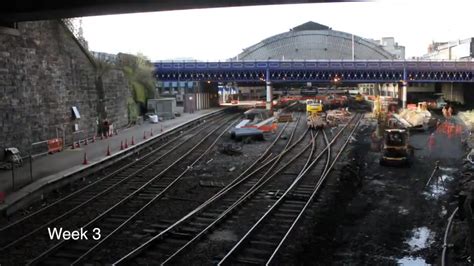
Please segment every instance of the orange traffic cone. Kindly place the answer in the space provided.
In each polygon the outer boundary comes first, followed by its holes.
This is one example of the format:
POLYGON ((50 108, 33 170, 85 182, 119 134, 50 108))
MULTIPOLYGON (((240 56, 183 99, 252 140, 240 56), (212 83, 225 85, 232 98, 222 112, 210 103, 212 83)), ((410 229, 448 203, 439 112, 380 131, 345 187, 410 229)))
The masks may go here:
POLYGON ((106 156, 110 156, 111 154, 110 149, 110 145, 108 145, 107 150, 106 156))
POLYGON ((124 141, 121 141, 120 148, 120 150, 123 150, 124 149, 123 142, 124 141))
POLYGON ((135 145, 134 140, 134 136, 132 136, 131 145, 131 146, 135 145))
POLYGON ((126 138, 125 143, 125 147, 123 148, 127 149, 128 147, 128 141, 126 138))
POLYGON ((81 164, 86 165, 88 164, 87 156, 87 153, 85 152, 84 154, 83 163, 81 164))

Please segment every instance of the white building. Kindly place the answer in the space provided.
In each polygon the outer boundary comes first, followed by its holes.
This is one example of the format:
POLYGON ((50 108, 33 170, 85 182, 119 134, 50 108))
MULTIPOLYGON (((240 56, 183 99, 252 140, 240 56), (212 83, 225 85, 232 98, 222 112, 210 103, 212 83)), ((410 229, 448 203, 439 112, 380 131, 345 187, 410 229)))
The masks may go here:
POLYGON ((396 42, 395 41, 394 37, 384 37, 380 40, 375 40, 371 39, 369 40, 373 42, 380 46, 385 50, 389 52, 395 56, 395 59, 399 59, 401 60, 405 59, 405 46, 400 45, 396 42))
POLYGON ((474 38, 468 38, 468 39, 446 42, 434 42, 428 46, 428 53, 422 56, 422 59, 439 60, 471 60, 474 56, 474 38))

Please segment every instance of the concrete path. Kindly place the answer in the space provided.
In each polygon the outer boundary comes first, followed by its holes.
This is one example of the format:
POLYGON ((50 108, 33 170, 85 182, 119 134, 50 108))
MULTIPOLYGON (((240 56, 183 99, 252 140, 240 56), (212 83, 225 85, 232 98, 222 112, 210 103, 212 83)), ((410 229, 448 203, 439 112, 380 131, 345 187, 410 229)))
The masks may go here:
POLYGON ((36 158, 32 164, 33 176, 30 175, 30 166, 27 159, 22 167, 14 169, 14 189, 12 185, 12 170, 0 170, 0 194, 3 193, 7 198, 14 197, 15 192, 28 185, 34 183, 39 183, 40 179, 47 179, 55 176, 56 179, 75 171, 83 167, 84 154, 87 154, 88 163, 91 163, 99 161, 106 157, 108 145, 110 148, 111 156, 120 151, 120 146, 121 142, 127 140, 129 147, 133 136, 136 145, 144 140, 143 137, 144 132, 148 140, 152 131, 154 136, 162 132, 161 130, 165 131, 191 120, 220 109, 215 108, 211 109, 201 110, 190 114, 186 113, 174 119, 160 122, 156 124, 152 124, 146 120, 142 125, 134 126, 130 128, 119 130, 119 134, 102 140, 98 140, 85 146, 83 145, 79 148, 72 149, 69 147, 61 152, 36 158))

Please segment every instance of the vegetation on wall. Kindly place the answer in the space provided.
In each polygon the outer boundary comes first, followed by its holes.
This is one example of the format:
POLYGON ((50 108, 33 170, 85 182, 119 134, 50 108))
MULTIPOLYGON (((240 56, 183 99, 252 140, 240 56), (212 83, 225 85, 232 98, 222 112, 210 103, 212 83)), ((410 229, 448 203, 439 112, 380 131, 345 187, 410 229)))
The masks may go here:
POLYGON ((126 76, 130 83, 134 102, 137 104, 139 111, 139 115, 145 114, 147 110, 146 106, 147 100, 155 97, 155 79, 153 76, 153 66, 149 60, 145 56, 141 54, 136 55, 136 56, 128 54, 119 54, 118 56, 119 60, 118 61, 122 68, 126 76))

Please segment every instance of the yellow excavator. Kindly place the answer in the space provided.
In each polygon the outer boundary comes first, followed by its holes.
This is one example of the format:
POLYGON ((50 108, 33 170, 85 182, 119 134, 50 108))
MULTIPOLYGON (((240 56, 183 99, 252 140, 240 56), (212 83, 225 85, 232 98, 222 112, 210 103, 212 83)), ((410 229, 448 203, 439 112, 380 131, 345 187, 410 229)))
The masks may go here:
POLYGON ((306 101, 307 121, 307 127, 315 129, 324 128, 327 124, 325 113, 323 111, 323 105, 320 101, 314 100, 308 100, 306 101))
POLYGON ((382 152, 382 156, 380 159, 380 165, 391 165, 396 166, 409 165, 412 159, 413 155, 413 150, 411 146, 409 146, 409 135, 406 129, 386 129, 384 136, 384 142, 382 152))
POLYGON ((319 113, 323 111, 323 105, 320 101, 316 100, 315 100, 310 99, 306 100, 306 109, 308 117, 316 113, 319 113))

